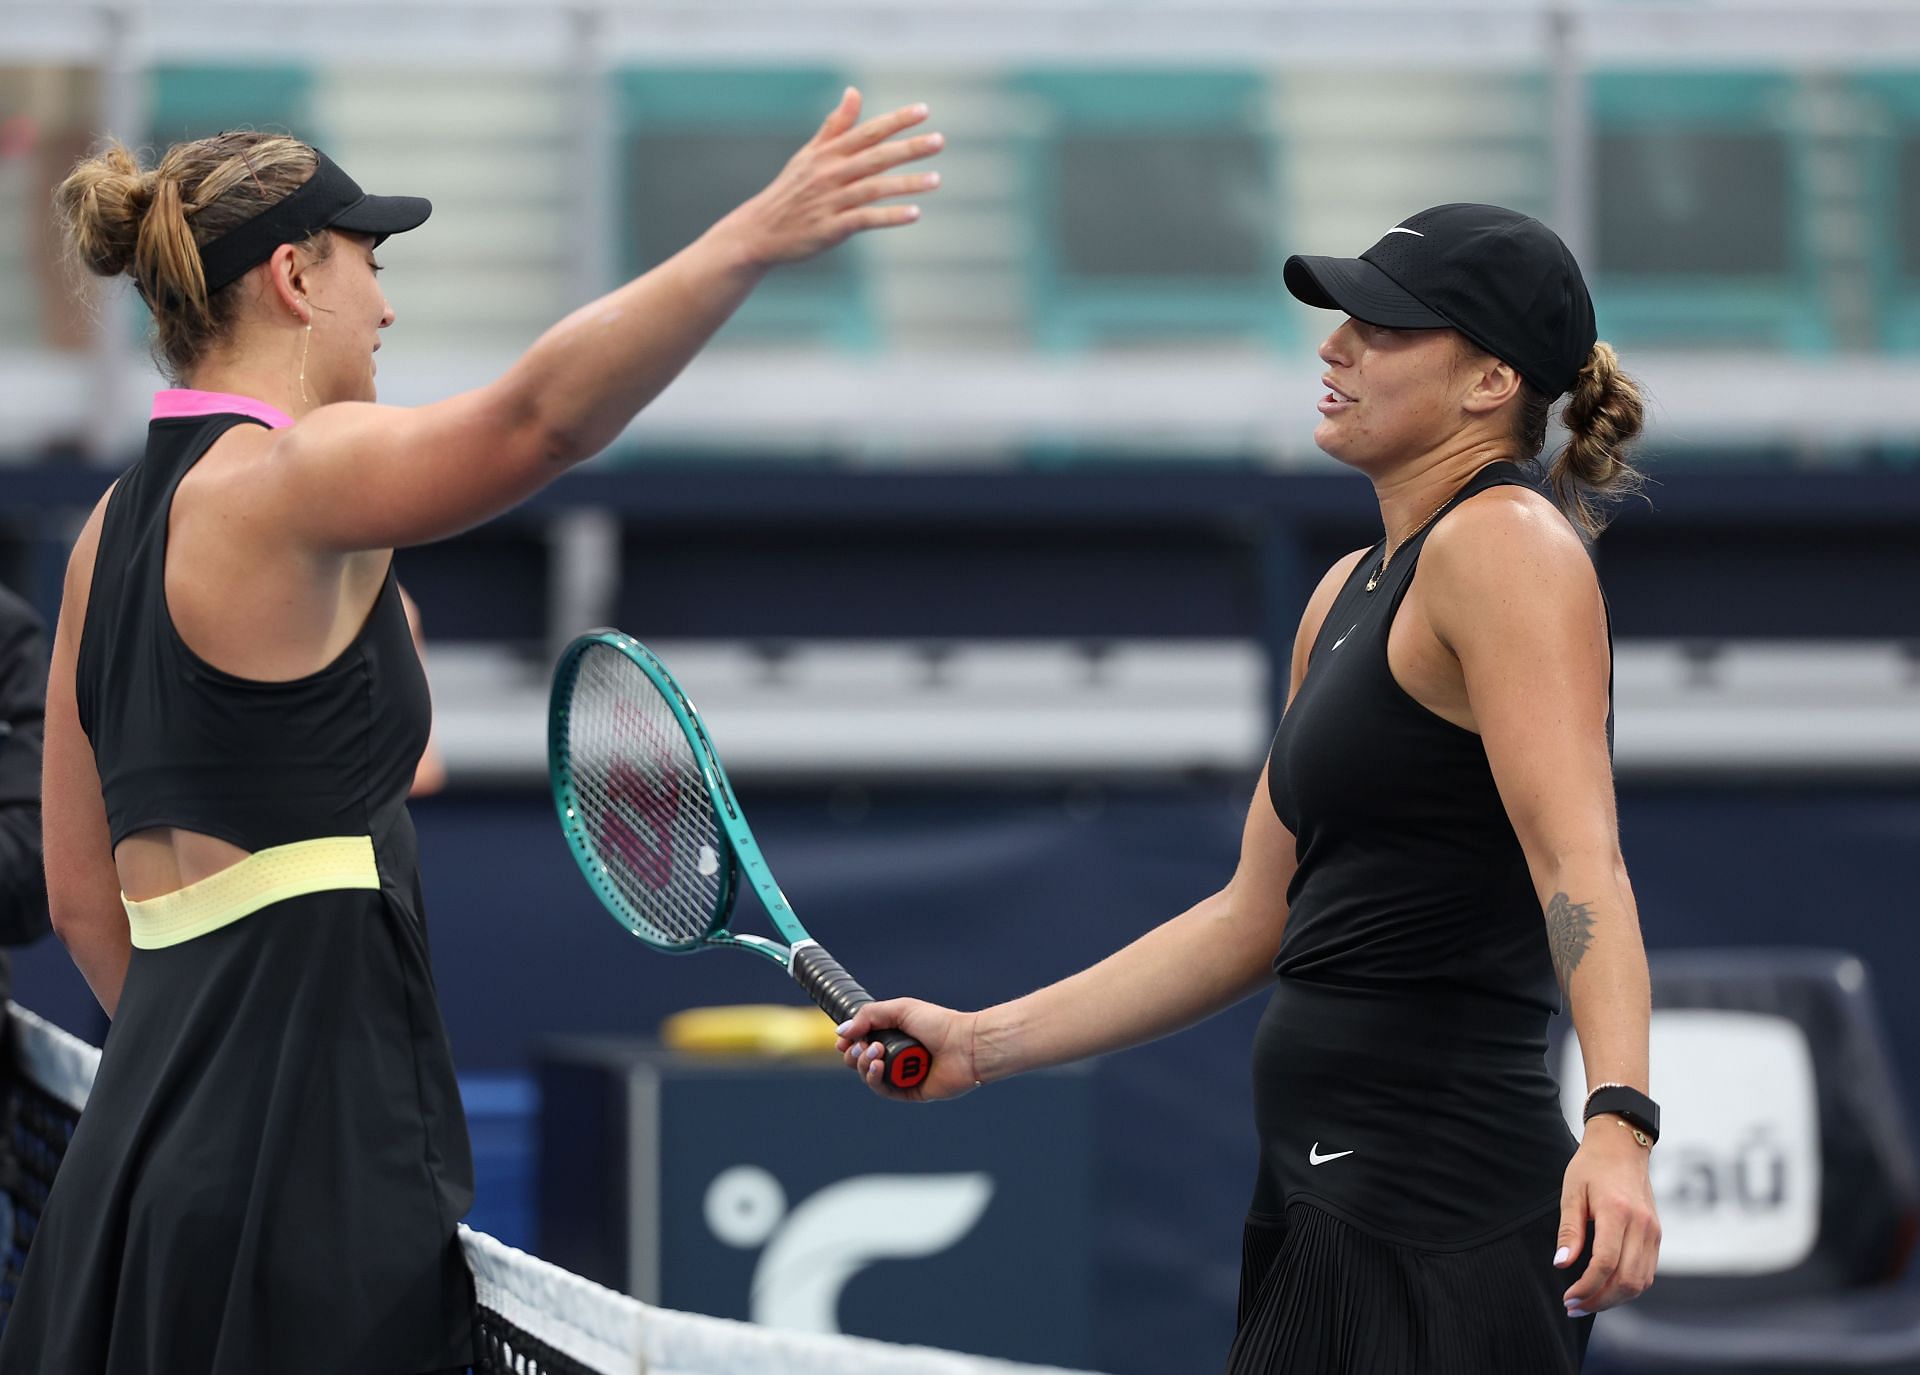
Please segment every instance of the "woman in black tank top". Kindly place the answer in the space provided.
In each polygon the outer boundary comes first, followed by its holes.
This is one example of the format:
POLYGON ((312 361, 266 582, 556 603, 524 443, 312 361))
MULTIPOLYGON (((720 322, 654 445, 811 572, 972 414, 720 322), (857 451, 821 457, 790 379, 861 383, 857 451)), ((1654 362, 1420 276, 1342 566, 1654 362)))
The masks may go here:
POLYGON ((1659 1115, 1647 1092, 1648 982, 1637 917, 1618 847, 1611 780, 1611 636, 1584 538, 1598 532, 1604 502, 1635 481, 1619 452, 1640 428, 1639 397, 1595 332, 1588 292, 1566 247, 1539 222, 1497 207, 1449 204, 1414 215, 1358 259, 1292 258, 1285 280, 1302 301, 1348 314, 1319 351, 1327 367, 1317 444, 1373 481, 1387 538, 1335 565, 1309 601, 1293 651, 1288 705, 1249 812, 1238 870, 1224 889, 1090 969, 1022 999, 967 1015, 906 999, 871 1006, 842 1028, 842 1051, 887 1096, 943 1098, 1017 1072, 1126 1046, 1181 1028, 1263 988, 1271 994, 1253 1049, 1254 1112, 1262 1146, 1244 1241, 1239 1328, 1227 1362, 1231 1375, 1548 1375, 1580 1368, 1594 1312, 1633 1298, 1651 1283, 1660 1239, 1646 1169, 1659 1115), (1587 1063, 1590 1121, 1579 1143, 1567 1130, 1544 1055, 1547 1018, 1562 1005, 1572 1013, 1587 1063), (906 1096, 885 1086, 871 1032, 899 1025, 934 1051, 933 1078, 906 1096), (1553 401, 1571 391, 1561 417, 1572 437, 1541 483, 1533 473, 1553 401))
POLYGON ((428 217, 425 200, 367 196, 321 153, 290 138, 238 132, 175 146, 149 171, 117 144, 75 168, 58 197, 81 258, 102 276, 130 275, 155 318, 158 356, 180 386, 157 398, 145 453, 94 510, 72 553, 50 674, 44 770, 45 847, 52 921, 113 1022, 93 1090, 50 1196, 0 1346, 5 1375, 399 1375, 464 1368, 470 1358, 471 1286, 455 1231, 474 1187, 465 1124, 431 976, 407 793, 428 737, 430 702, 391 563, 393 547, 445 538, 505 510, 610 442, 675 376, 771 268, 918 214, 887 199, 932 188, 930 175, 892 170, 938 150, 939 135, 899 137, 927 116, 917 105, 862 123, 852 89, 772 185, 675 258, 559 323, 496 383, 418 410, 374 405, 373 354, 394 314, 376 280, 375 246, 428 217))

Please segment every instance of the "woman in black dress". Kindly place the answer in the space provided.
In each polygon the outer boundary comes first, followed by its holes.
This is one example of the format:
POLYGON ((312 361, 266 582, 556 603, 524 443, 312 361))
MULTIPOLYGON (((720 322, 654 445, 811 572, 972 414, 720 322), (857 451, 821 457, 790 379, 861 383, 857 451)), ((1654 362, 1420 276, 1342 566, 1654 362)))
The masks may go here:
POLYGON ((327 158, 293 139, 239 132, 175 146, 149 171, 116 145, 79 165, 58 193, 78 254, 96 273, 130 275, 155 318, 158 356, 180 387, 157 398, 145 454, 112 488, 81 531, 69 568, 51 672, 43 795, 53 922, 112 1022, 96 1084, 53 1190, 0 1349, 0 1370, 78 1375, 398 1375, 465 1367, 471 1290, 455 1233, 473 1191, 466 1131, 428 964, 413 832, 403 803, 428 734, 429 700, 391 565, 393 548, 454 535, 510 507, 609 442, 684 367, 771 267, 817 254, 858 231, 911 222, 916 207, 879 202, 932 188, 932 175, 892 170, 935 151, 938 135, 896 137, 926 117, 918 106, 862 123, 852 90, 772 184, 675 257, 557 324, 497 383, 417 410, 374 405, 374 352, 395 315, 375 277, 379 241, 426 219, 426 201, 367 196, 327 158))
POLYGON ((900 1025, 934 1051, 935 1072, 911 1097, 948 1097, 997 1078, 1122 1047, 1174 1031, 1265 988, 1272 995, 1254 1044, 1254 1107, 1262 1148, 1244 1241, 1239 1328, 1228 1363, 1232 1375, 1554 1375, 1579 1369, 1594 1313, 1638 1295, 1652 1280, 1659 1238, 1646 1167, 1659 1116, 1647 1095, 1648 979, 1635 908, 1618 848, 1611 774, 1610 632, 1584 536, 1598 532, 1600 502, 1634 482, 1619 450, 1640 428, 1639 398, 1595 333, 1591 303, 1574 259, 1545 225, 1497 206, 1445 205, 1409 218, 1358 259, 1292 258, 1285 280, 1300 299, 1347 314, 1319 351, 1327 367, 1317 444, 1373 481, 1387 538, 1338 562, 1310 598, 1294 645, 1288 705, 1248 815, 1239 867, 1225 888, 1089 970, 1019 1000, 967 1015, 907 999, 872 1005, 843 1027, 843 1051, 886 1094, 873 1028, 900 1025), (1564 997, 1579 1031, 1591 1094, 1583 1140, 1568 1133, 1544 1058, 1546 1021, 1564 997), (1562 418, 1572 437, 1540 485, 1528 466, 1544 445, 1550 404, 1571 391, 1562 418))

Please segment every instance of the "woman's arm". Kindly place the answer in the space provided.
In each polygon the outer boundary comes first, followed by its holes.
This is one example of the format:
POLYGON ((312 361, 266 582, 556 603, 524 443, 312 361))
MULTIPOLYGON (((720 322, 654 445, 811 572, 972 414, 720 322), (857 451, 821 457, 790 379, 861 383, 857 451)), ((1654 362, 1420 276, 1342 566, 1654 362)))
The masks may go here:
POLYGON ((75 696, 75 668, 106 498, 102 500, 83 529, 70 558, 50 666, 46 710, 42 790, 43 840, 51 923, 109 1018, 115 1014, 131 953, 130 930, 121 894, 94 755, 78 718, 75 696))
POLYGON ((1286 891, 1295 863, 1293 838, 1275 815, 1267 795, 1264 769, 1246 820, 1239 866, 1228 885, 1091 967, 1019 999, 967 1014, 909 998, 871 1003, 840 1027, 840 1047, 849 1065, 862 1070, 877 1093, 908 1100, 953 1097, 987 1081, 1125 1048, 1177 1031, 1240 1001, 1267 983, 1286 920, 1286 891), (933 1057, 934 1071, 918 1088, 901 1092, 884 1083, 879 1042, 866 1040, 875 1030, 899 1027, 925 1045, 933 1057))
POLYGON ((1170 1034, 1231 1006, 1268 984, 1287 917, 1286 893, 1295 865, 1295 840, 1273 812, 1264 768, 1247 814, 1238 866, 1227 886, 1093 966, 1041 990, 976 1014, 971 1047, 974 1079, 983 1082, 1122 1049, 1170 1034))
POLYGON ((448 537, 509 509, 570 467, 600 451, 683 370, 772 267, 816 255, 860 231, 911 223, 918 207, 873 202, 934 189, 932 174, 888 175, 890 169, 938 151, 941 136, 892 138, 926 118, 925 106, 909 107, 855 127, 860 99, 852 90, 767 189, 725 217, 695 243, 636 280, 572 313, 544 334, 504 377, 486 387, 431 405, 408 409, 353 402, 324 406, 280 433, 253 496, 257 517, 321 554, 399 547, 448 537))
MULTIPOLYGON (((1429 539, 1420 567, 1422 600, 1434 632, 1459 660, 1474 718, 1507 813, 1523 848, 1544 914, 1548 950, 1580 1038, 1589 1087, 1610 1081, 1648 1090, 1649 980, 1636 909, 1619 848, 1607 727, 1610 663, 1604 606, 1587 552, 1571 529, 1544 501, 1503 492, 1493 499, 1467 503, 1429 539)), ((1595 1245, 1584 1276, 1568 1291, 1570 1306, 1589 1313, 1638 1296, 1652 1281, 1660 1241, 1643 1147, 1610 1119, 1595 1118, 1567 1175, 1560 1237, 1566 1266, 1579 1256, 1591 1221, 1595 1245)))
MULTIPOLYGON (((1287 920, 1287 891, 1296 867, 1295 838, 1273 811, 1264 768, 1249 807, 1236 871, 1224 888, 1080 973, 1010 1002, 967 1015, 907 998, 872 1004, 842 1026, 840 1046, 849 1063, 863 1069, 876 1092, 906 1098, 947 1098, 983 1082, 1129 1047, 1172 1033, 1231 1006, 1267 985, 1287 920), (934 1074, 918 1088, 902 1093, 884 1084, 877 1042, 864 1042, 874 1029, 898 1026, 921 1041, 934 1056, 934 1074)), ((1308 653, 1339 587, 1360 557, 1356 552, 1334 566, 1310 601, 1295 640, 1288 701, 1304 676, 1308 653)))

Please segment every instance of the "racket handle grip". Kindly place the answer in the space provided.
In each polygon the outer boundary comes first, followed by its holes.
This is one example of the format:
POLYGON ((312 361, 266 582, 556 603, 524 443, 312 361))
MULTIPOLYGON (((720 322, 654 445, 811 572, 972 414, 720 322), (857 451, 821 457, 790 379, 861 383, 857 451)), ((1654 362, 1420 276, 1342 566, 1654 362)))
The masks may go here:
MULTIPOLYGON (((836 1023, 844 1022, 875 999, 817 942, 800 945, 793 951, 792 972, 797 982, 836 1023)), ((890 1084, 899 1089, 913 1088, 925 1079, 931 1068, 931 1054, 916 1040, 899 1029, 883 1029, 870 1038, 883 1046, 886 1078, 890 1084)))

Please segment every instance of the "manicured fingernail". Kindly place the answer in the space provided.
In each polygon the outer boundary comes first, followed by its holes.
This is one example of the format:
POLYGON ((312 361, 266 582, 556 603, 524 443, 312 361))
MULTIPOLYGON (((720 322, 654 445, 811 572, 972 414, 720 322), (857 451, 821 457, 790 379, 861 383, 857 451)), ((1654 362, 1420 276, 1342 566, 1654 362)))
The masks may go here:
POLYGON ((1553 1263, 1556 1267, 1563 1266, 1567 1263, 1570 1257, 1570 1247, 1566 1246, 1561 1246, 1555 1255, 1553 1263))
POLYGON ((1590 1316, 1585 1310, 1578 1308, 1569 1308, 1567 1311, 1569 1318, 1577 1319, 1590 1316))
POLYGON ((854 1022, 851 1018, 839 1024, 836 1029, 838 1034, 842 1036, 846 1036, 850 1034, 850 1029, 854 1022))
POLYGON ((939 173, 930 173, 924 179, 924 185, 929 188, 937 188, 941 183, 941 178, 939 173))
POLYGON ((923 117, 929 113, 929 106, 925 103, 916 103, 913 108, 913 113, 923 117))

